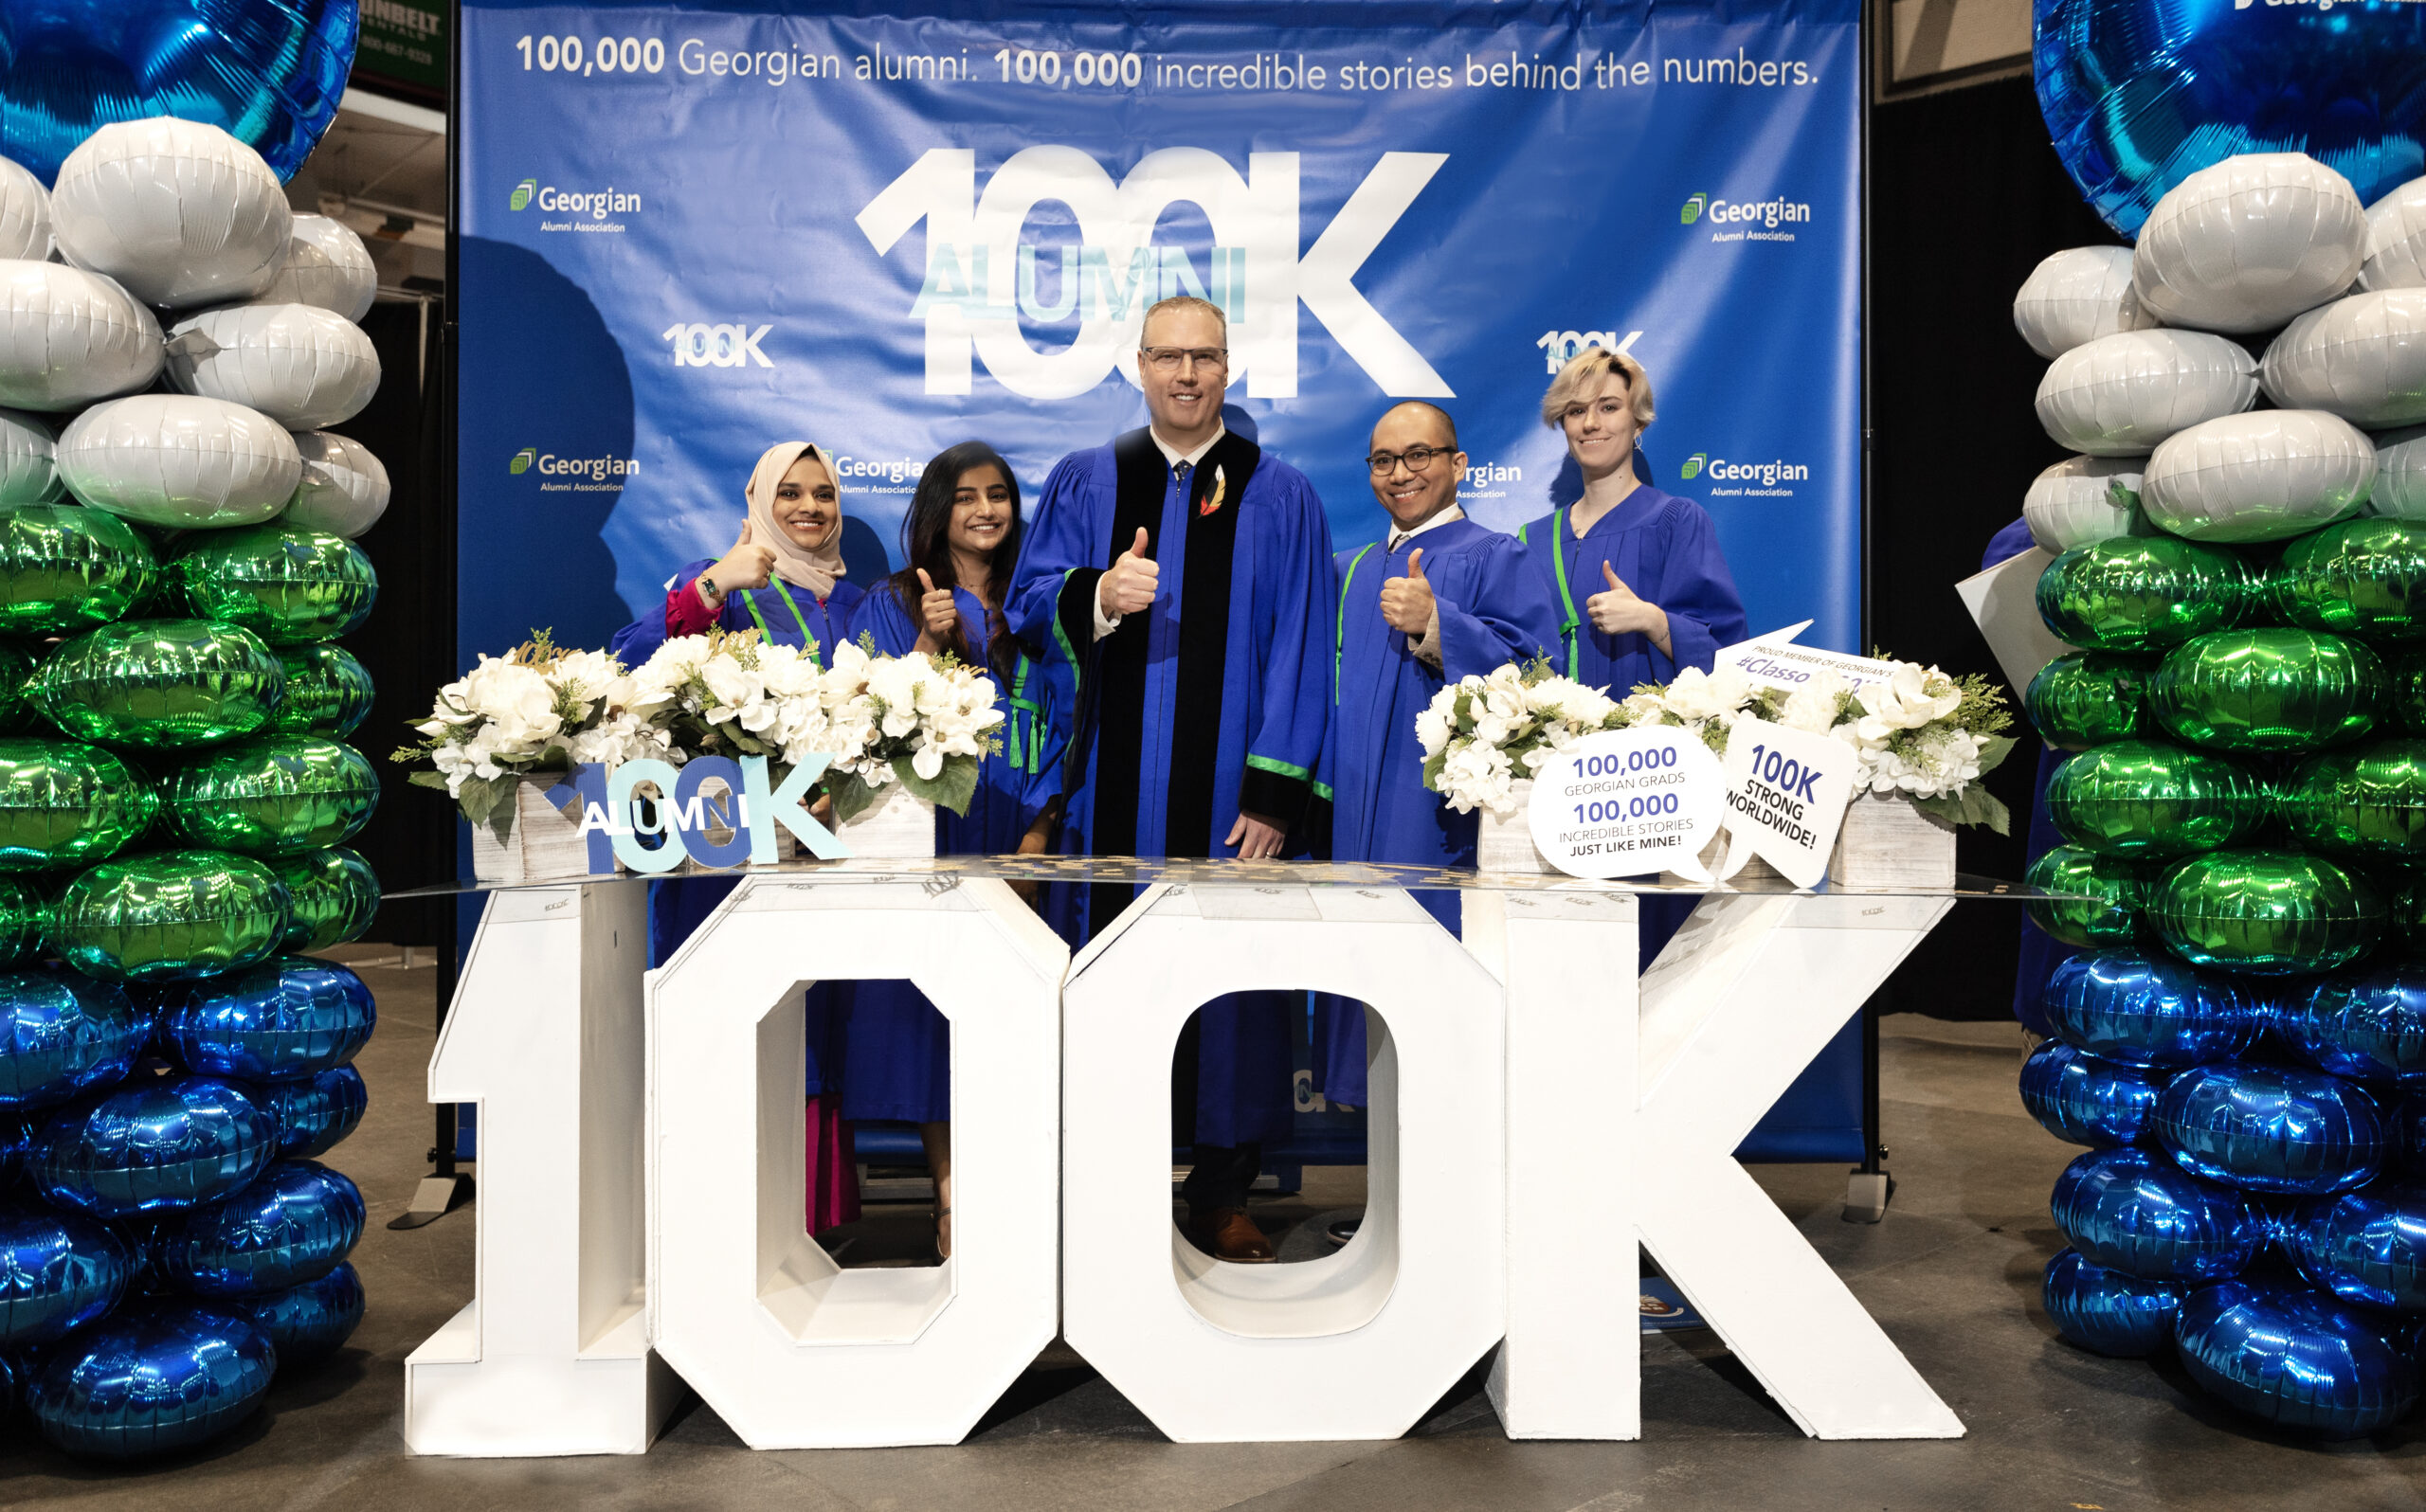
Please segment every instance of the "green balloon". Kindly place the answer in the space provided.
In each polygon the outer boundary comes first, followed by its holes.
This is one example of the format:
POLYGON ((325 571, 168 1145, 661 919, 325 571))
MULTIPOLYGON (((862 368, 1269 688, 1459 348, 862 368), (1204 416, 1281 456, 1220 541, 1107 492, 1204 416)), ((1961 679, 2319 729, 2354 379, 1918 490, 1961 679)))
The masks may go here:
POLYGON ((125 621, 64 641, 38 670, 31 684, 34 700, 54 726, 78 738, 160 748, 181 748, 211 744, 259 729, 270 720, 284 693, 284 667, 257 637, 236 626, 195 620, 125 621))
POLYGON ((2056 657, 2033 677, 2023 699, 2029 718, 2048 746, 2066 750, 2080 750, 2143 734, 2145 684, 2157 663, 2147 658, 2095 652, 2076 652, 2056 657))
POLYGON ((39 891, 13 879, 0 878, 0 964, 14 964, 40 955, 46 925, 46 902, 39 891))
POLYGON ((280 946, 281 954, 313 951, 355 940, 369 928, 381 900, 381 890, 369 863, 352 849, 335 847, 271 860, 267 863, 288 889, 293 904, 293 919, 280 946))
POLYGON ((2151 741, 2132 740, 2102 746, 2067 758, 2051 776, 2044 800, 2055 825, 2067 842, 2099 855, 2145 860, 2161 859, 2235 844, 2252 837, 2268 819, 2268 797, 2258 781, 2235 763, 2214 755, 2151 741))
POLYGON ((2359 958, 2374 945, 2385 923, 2385 903, 2371 882, 2324 857, 2284 851, 2252 850, 2201 855, 2180 864, 2154 890, 2145 913, 2174 953, 2196 965, 2260 975, 2309 974, 2334 970, 2359 958))
POLYGON ((177 833, 193 845, 256 856, 291 855, 341 843, 358 832, 375 810, 380 794, 378 774, 366 756, 336 741, 313 735, 282 734, 249 738, 203 752, 168 782, 164 806, 177 833))
POLYGON ((151 546, 123 520, 106 512, 62 503, 26 503, 0 507, 0 634, 65 634, 116 621, 127 613, 156 570, 151 546))
POLYGON ((2397 871, 2380 878, 2388 885, 2399 883, 2388 898, 2384 938, 2386 945, 2412 955, 2426 954, 2426 880, 2414 873, 2397 871))
POLYGON ((2331 852, 2354 852, 2387 857, 2426 856, 2426 740, 2396 738, 2318 755, 2304 763, 2279 791, 2277 805, 2293 838, 2308 846, 2331 852))
POLYGON ((2385 657, 2388 684, 2384 711, 2388 721, 2409 733, 2426 734, 2426 649, 2414 648, 2395 651, 2385 657))
POLYGON ((267 866, 256 859, 209 851, 183 850, 152 853, 100 862, 71 881, 51 909, 50 938, 73 969, 105 980, 146 981, 192 980, 248 965, 275 955, 290 923, 291 904, 284 887, 267 866))
POLYGON ((2426 524, 2389 518, 2363 517, 2329 526, 2290 542, 2267 582, 2280 614, 2296 625, 2385 640, 2426 639, 2426 524))
POLYGON ((376 576, 368 558, 351 542, 333 533, 275 523, 204 532, 173 563, 192 614, 243 626, 275 646, 296 645, 336 639, 361 626, 376 598, 376 576))
POLYGON ((371 711, 374 694, 370 674, 356 658, 340 647, 328 643, 282 649, 278 654, 286 670, 285 694, 270 728, 286 732, 309 732, 342 739, 358 728, 371 711))
POLYGON ((119 756, 95 746, 53 738, 0 737, 0 872, 21 872, 90 864, 113 855, 141 835, 152 821, 159 801, 150 781, 119 756))
POLYGON ((2049 935, 2069 945, 2090 948, 2127 945, 2137 940, 2148 879, 2144 870, 2130 862, 2069 846, 2056 846, 2030 865, 2025 880, 2037 891, 2067 896, 2031 899, 2025 906, 2031 919, 2049 935))
POLYGON ((2146 703, 2157 723, 2175 737, 2198 746, 2232 750, 2301 750, 2355 740, 2373 729, 2389 682, 2374 652, 2355 640, 2305 629, 2254 628, 2223 631, 2200 637, 2169 653, 2148 684, 2146 703))
POLYGON ((2067 551, 2043 570, 2037 585, 2037 603, 2044 622, 2062 640, 2088 649, 2132 653, 2155 652, 2238 622, 2252 603, 2257 582, 2243 559, 2234 551, 2164 534, 2110 538, 2067 551))
POLYGON ((41 658, 39 645, 30 648, 23 642, 0 640, 0 733, 19 733, 40 727, 39 712, 30 698, 30 678, 41 658))

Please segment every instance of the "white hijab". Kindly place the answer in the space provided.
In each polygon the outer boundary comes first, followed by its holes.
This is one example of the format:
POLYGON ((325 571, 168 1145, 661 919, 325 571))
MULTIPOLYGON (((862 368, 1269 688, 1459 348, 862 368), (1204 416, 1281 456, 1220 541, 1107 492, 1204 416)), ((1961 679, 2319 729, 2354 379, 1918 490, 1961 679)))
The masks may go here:
POLYGON ((745 493, 752 540, 767 545, 774 553, 772 570, 776 576, 806 589, 821 602, 829 597, 836 581, 845 576, 846 568, 839 549, 842 521, 839 502, 840 474, 829 454, 813 443, 789 440, 769 448, 757 461, 745 493), (824 540, 815 549, 801 548, 777 523, 770 509, 778 484, 804 454, 814 459, 825 469, 838 494, 836 518, 824 540))

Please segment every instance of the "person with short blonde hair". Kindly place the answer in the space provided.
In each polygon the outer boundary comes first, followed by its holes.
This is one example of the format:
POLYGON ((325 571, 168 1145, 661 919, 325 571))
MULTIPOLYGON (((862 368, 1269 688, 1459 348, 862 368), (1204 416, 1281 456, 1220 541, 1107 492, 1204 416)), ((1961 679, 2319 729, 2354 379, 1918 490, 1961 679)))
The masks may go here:
MULTIPOLYGON (((1711 670, 1717 649, 1747 639, 1747 618, 1710 515, 1695 502, 1664 493, 1638 478, 1634 464, 1636 442, 1654 416, 1650 376, 1633 356, 1595 347, 1566 363, 1544 396, 1543 422, 1562 433, 1584 481, 1579 499, 1520 528, 1537 580, 1559 621, 1555 663, 1567 676, 1621 699, 1639 684, 1670 682, 1685 667, 1711 670)), ((1644 899, 1640 923, 1641 961, 1647 965, 1680 924, 1693 900, 1644 899)))

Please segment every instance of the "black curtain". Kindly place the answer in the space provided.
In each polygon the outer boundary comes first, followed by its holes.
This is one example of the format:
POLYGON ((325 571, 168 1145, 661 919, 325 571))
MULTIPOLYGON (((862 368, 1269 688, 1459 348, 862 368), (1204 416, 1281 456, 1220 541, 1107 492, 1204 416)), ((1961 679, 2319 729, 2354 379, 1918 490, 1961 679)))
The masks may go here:
MULTIPOLYGON (((417 738, 408 724, 426 715, 433 691, 454 677, 455 566, 440 448, 444 395, 440 310, 435 300, 382 297, 361 323, 380 355, 383 381, 364 412, 335 429, 364 443, 385 463, 393 488, 388 512, 357 542, 378 572, 379 595, 367 623, 344 642, 371 673, 377 694, 370 716, 350 739, 382 772, 382 802, 372 820, 353 842, 389 892, 454 879, 457 819, 444 795, 407 783, 408 768, 387 759, 397 747, 417 738)), ((441 900, 385 904, 368 936, 390 944, 435 945, 442 939, 441 900)))
MULTIPOLYGON (((1893 656, 1964 673, 2001 674, 1951 585, 1977 571, 1990 536, 2019 517, 2025 488, 2039 470, 2068 455, 2037 424, 2031 401, 2046 366, 2013 330, 2011 300, 2036 263, 2057 249, 2120 241, 2085 205, 2055 156, 2028 79, 2013 79, 1876 107, 1872 114, 1871 293, 1873 474, 1870 560, 1872 639, 1893 656)), ((2009 904, 1959 905, 1881 992, 1881 1009, 1987 1019, 2009 1014, 2020 911, 2009 904)), ((1960 846, 1964 871, 2019 880, 2039 744, 2020 718, 2016 693, 2018 746, 1988 783, 2015 813, 2012 837, 1965 829, 1960 846)))

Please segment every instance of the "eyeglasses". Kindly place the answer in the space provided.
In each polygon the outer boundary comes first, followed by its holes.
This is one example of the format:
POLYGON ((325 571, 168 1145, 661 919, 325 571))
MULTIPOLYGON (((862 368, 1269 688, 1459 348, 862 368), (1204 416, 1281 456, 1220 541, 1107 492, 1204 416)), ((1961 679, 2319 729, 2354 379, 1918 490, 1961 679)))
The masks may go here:
POLYGON ((1410 474, 1420 474, 1425 471, 1436 458, 1455 456, 1453 449, 1416 446, 1398 454, 1378 452, 1366 459, 1372 476, 1379 477, 1387 477, 1399 463, 1403 462, 1410 474))
POLYGON ((1170 373, 1178 371, 1186 362, 1216 372, 1227 369, 1227 349, 1155 347, 1141 349, 1141 354, 1156 372, 1170 373))

